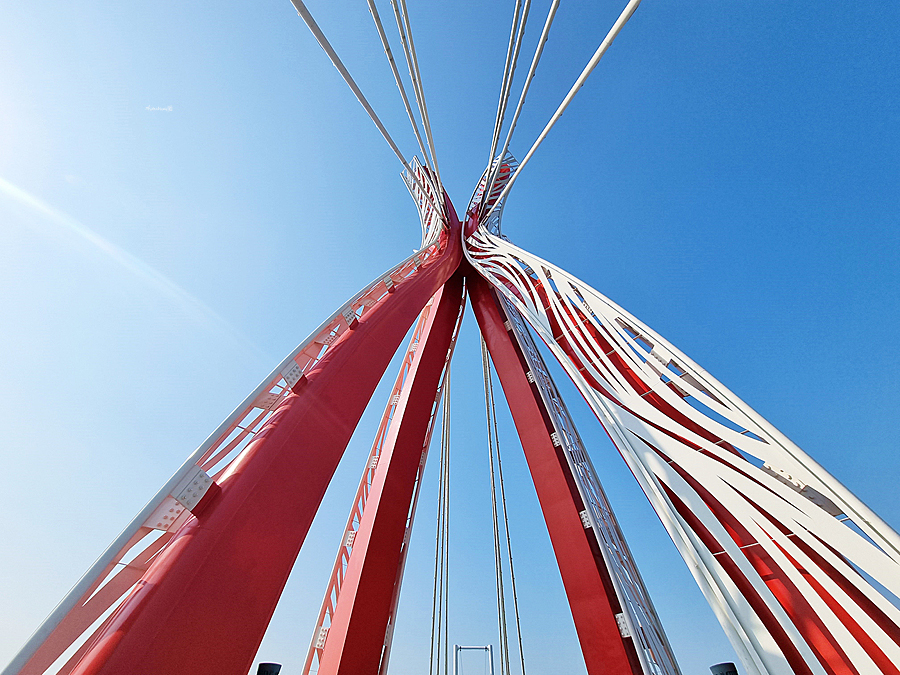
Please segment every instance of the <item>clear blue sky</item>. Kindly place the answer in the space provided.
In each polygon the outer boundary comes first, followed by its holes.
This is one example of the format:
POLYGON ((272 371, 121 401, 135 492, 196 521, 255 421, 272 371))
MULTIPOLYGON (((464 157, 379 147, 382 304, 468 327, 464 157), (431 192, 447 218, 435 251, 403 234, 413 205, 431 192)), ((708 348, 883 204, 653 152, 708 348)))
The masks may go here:
MULTIPOLYGON (((392 154, 286 0, 245 3, 180 3, 164 0, 150 3, 7 3, 0 13, 0 383, 2 546, 0 550, 0 662, 4 665, 59 599, 180 463, 280 359, 351 294, 418 246, 419 224, 392 154)), ((780 2, 646 0, 520 178, 503 217, 510 239, 575 273, 665 335, 796 441, 894 526, 900 526, 897 438, 900 370, 895 344, 900 322, 900 70, 897 66, 900 7, 894 2, 796 4, 780 2)), ((411 13, 444 182, 458 208, 463 208, 487 158, 513 2, 412 2, 411 13)), ((477 336, 470 314, 454 363, 454 474, 451 642, 497 644, 493 604, 490 518, 477 336)), ((734 655, 646 500, 576 392, 563 387, 687 675, 734 655)), ((528 667, 534 674, 584 672, 548 539, 506 412, 503 434, 528 667)), ((259 656, 299 672, 351 498, 386 396, 384 386, 364 418, 310 533, 259 656)), ((564 1, 511 149, 522 157, 625 3, 564 1)), ((365 3, 310 0, 309 7, 408 156, 416 147, 365 3)), ((427 666, 435 486, 432 466, 417 522, 392 659, 394 675, 421 673, 427 666)), ((550 2, 535 1, 520 70, 523 76, 550 2)))

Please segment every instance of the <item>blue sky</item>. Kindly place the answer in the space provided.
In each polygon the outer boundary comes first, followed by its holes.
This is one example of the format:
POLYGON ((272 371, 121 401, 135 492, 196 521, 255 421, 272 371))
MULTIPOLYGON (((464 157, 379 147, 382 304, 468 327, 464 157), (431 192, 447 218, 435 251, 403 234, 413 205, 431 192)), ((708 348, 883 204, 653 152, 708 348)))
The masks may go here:
MULTIPOLYGON (((3 538, 0 561, 0 662, 5 663, 85 569, 183 460, 280 359, 355 291, 419 245, 418 217, 397 173, 401 167, 286 0, 241 4, 160 2, 149 3, 27 3, 3 7, 0 27, 0 372, 3 538)), ((900 317, 900 74, 897 50, 900 8, 892 2, 795 4, 770 2, 646 0, 517 182, 504 214, 504 232, 516 243, 575 273, 665 335, 791 437, 894 526, 900 526, 896 440, 900 371, 894 347, 900 317)), ((463 208, 487 160, 513 2, 412 2, 411 13, 443 179, 458 209, 463 208)), ((493 604, 490 517, 477 336, 470 314, 454 362, 454 477, 451 642, 497 644, 493 604)), ((728 643, 642 494, 581 400, 558 376, 686 674, 733 657, 728 643)), ((529 670, 575 674, 584 670, 547 537, 507 414, 502 429, 529 670)), ((348 450, 311 531, 259 655, 299 672, 352 494, 394 374, 390 371, 348 450)), ((622 8, 606 2, 563 2, 511 149, 522 158, 622 8)), ((307 3, 408 157, 416 146, 364 1, 307 3)), ((420 506, 391 664, 396 675, 426 668, 434 517, 434 467, 420 506)), ((524 74, 549 2, 535 2, 518 79, 524 74)))

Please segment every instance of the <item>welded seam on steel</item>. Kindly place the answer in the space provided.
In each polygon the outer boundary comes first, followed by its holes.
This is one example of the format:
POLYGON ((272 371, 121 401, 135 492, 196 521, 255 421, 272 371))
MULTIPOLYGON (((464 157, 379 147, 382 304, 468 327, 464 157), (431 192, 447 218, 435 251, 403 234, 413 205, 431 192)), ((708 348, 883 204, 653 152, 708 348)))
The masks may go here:
POLYGON ((577 278, 479 227, 466 241, 466 255, 472 265, 523 315, 560 361, 608 431, 662 521, 724 627, 749 673, 897 673, 900 660, 900 611, 876 586, 900 598, 900 537, 852 493, 761 416, 655 331, 577 278))

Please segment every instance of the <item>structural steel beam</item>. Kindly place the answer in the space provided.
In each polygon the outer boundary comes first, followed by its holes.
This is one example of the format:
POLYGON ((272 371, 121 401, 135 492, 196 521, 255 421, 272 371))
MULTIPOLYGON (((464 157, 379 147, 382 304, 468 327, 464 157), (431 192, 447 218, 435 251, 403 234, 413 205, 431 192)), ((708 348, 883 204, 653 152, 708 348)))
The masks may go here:
MULTIPOLYGON (((366 461, 357 491, 354 496, 330 578, 316 623, 301 675, 317 672, 328 633, 344 581, 350 557, 353 553, 355 541, 367 505, 368 497, 377 474, 388 464, 379 462, 386 445, 392 421, 400 408, 401 392, 405 386, 411 386, 412 380, 408 376, 421 355, 418 345, 423 339, 431 325, 429 318, 436 306, 437 293, 422 311, 411 335, 409 345, 401 362, 398 374, 390 394, 366 461)), ((423 453, 406 530, 411 530, 416 505, 420 490, 425 457, 423 453)), ((436 395, 425 441, 426 451, 434 428, 435 417, 443 390, 443 382, 436 395)), ((390 647, 393 622, 389 618, 389 627, 385 637, 385 655, 382 659, 381 670, 385 668, 390 647)), ((407 535, 398 572, 402 575, 408 549, 408 539, 407 535)), ((461 303, 459 316, 451 346, 452 351, 463 315, 464 303, 461 303)), ((395 597, 399 595, 399 584, 395 584, 395 597)))
POLYGON ((388 431, 355 540, 318 668, 319 675, 353 675, 378 672, 395 595, 395 584, 401 581, 399 574, 416 480, 427 453, 429 425, 445 365, 451 355, 454 332, 465 299, 462 276, 458 273, 437 294, 422 337, 416 347, 416 356, 403 387, 388 431))
POLYGON ((514 245, 481 226, 466 241, 467 260, 532 327, 568 373, 606 429, 659 516, 729 636, 747 672, 753 675, 876 673, 898 675, 900 660, 900 611, 890 598, 900 597, 900 536, 819 464, 671 342, 599 292, 557 266, 514 245))
POLYGON ((472 305, 511 410, 534 483, 560 571, 588 672, 592 675, 639 675, 642 671, 633 642, 622 637, 616 618, 622 611, 596 540, 585 529, 580 514, 585 508, 562 452, 555 447, 550 435, 549 418, 535 384, 529 381, 524 366, 525 360, 518 346, 508 335, 503 316, 488 283, 472 270, 467 279, 472 305))
POLYGON ((442 234, 446 244, 441 254, 432 259, 343 334, 311 372, 299 382, 245 452, 218 481, 219 487, 183 526, 155 561, 72 672, 78 675, 134 675, 187 672, 199 675, 247 672, 321 500, 356 425, 391 358, 413 321, 432 295, 452 276, 460 262, 459 225, 454 213, 452 227, 442 234))
POLYGON ((218 480, 231 473, 231 465, 241 459, 248 447, 297 385, 322 362, 343 334, 354 329, 359 322, 384 303, 397 288, 419 274, 421 267, 443 256, 447 245, 446 222, 429 220, 428 237, 421 248, 366 285, 339 307, 289 353, 195 450, 126 526, 40 625, 4 670, 1 675, 69 675, 160 553, 171 541, 177 531, 193 514, 206 490, 218 490, 218 480))

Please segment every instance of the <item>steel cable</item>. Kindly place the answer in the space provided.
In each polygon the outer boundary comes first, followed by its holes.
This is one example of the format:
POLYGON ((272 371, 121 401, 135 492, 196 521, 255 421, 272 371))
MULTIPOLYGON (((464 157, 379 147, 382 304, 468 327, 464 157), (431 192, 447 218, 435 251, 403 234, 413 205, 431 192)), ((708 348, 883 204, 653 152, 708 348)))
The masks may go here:
POLYGON ((497 582, 498 608, 498 619, 500 638, 501 675, 510 675, 510 663, 509 644, 502 567, 502 549, 500 538, 497 503, 496 485, 499 479, 501 503, 513 601, 516 631, 522 675, 525 675, 525 663, 511 543, 499 440, 499 434, 489 354, 483 336, 481 342, 485 392, 485 404, 488 428, 488 445, 491 470, 491 494, 494 537, 495 571, 497 582), (494 448, 496 448, 496 477, 494 465, 494 448))
MULTIPOLYGON (((560 0, 553 0, 536 49, 515 111, 509 128, 503 148, 498 156, 504 158, 508 150, 512 136, 523 108, 525 99, 533 79, 545 45, 548 39, 549 31, 559 5, 560 0)), ((486 185, 485 194, 490 195, 499 172, 499 162, 486 185)))
POLYGON ((488 164, 489 170, 493 162, 503 123, 508 102, 526 23, 530 8, 531 0, 526 0, 523 8, 521 0, 517 0, 513 19, 505 64, 500 96, 488 164), (518 30, 515 28, 518 22, 518 30))
POLYGON ((482 220, 486 219, 497 207, 508 193, 525 166, 574 98, 609 47, 640 4, 640 0, 631 0, 620 15, 554 114, 519 165, 517 171, 511 176, 509 181, 489 211, 483 216, 482 220))
POLYGON ((449 649, 448 634, 449 549, 449 491, 450 395, 450 364, 447 364, 443 389, 443 408, 440 457, 440 470, 435 555, 431 639, 429 666, 429 675, 441 675, 441 651, 444 656, 444 674, 448 675, 449 669, 448 653, 449 649))
POLYGON ((442 186, 433 138, 419 69, 417 56, 408 15, 408 11, 405 0, 390 0, 394 13, 409 72, 413 85, 414 93, 431 155, 431 164, 434 169, 438 184, 442 191, 442 186))
POLYGON ((386 55, 404 104, 404 106, 421 151, 423 155, 423 161, 428 165, 428 156, 416 121, 398 69, 395 61, 382 23, 373 0, 367 0, 368 5, 374 21, 386 55))
POLYGON ((291 0, 293 5, 333 64, 345 81, 402 164, 404 168, 422 192, 424 197, 436 211, 443 213, 443 209, 434 204, 402 154, 393 139, 345 66, 305 5, 302 0, 291 0))

